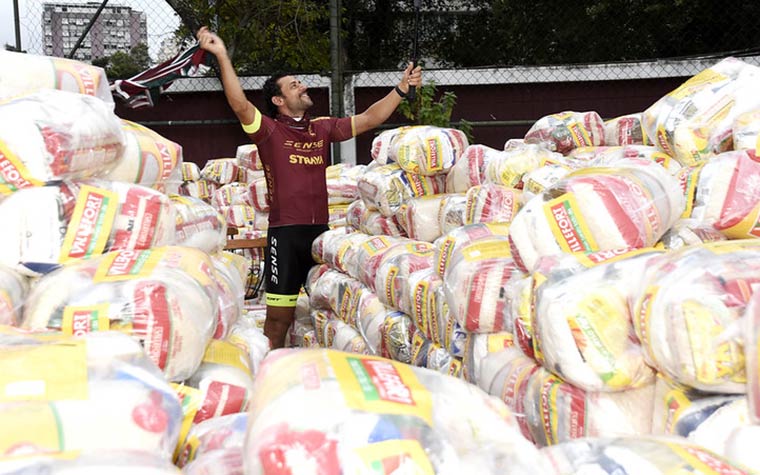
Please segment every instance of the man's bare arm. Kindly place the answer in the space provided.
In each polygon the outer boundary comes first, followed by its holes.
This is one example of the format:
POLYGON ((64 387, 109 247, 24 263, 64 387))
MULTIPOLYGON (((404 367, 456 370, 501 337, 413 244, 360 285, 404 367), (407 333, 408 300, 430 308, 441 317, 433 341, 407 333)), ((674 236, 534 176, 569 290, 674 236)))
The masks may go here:
MULTIPOLYGON (((384 97, 373 104, 362 113, 355 116, 354 119, 355 130, 357 135, 377 127, 386 121, 396 109, 403 98, 394 90, 393 90, 384 97)), ((408 91, 410 86, 414 86, 418 87, 422 84, 421 67, 412 68, 412 63, 410 63, 405 70, 401 81, 397 86, 405 95, 408 91)))
POLYGON ((220 74, 225 96, 231 108, 238 118, 241 123, 246 125, 254 122, 256 115, 260 113, 246 97, 223 42, 217 35, 204 26, 198 32, 197 36, 201 48, 215 56, 219 65, 220 74))

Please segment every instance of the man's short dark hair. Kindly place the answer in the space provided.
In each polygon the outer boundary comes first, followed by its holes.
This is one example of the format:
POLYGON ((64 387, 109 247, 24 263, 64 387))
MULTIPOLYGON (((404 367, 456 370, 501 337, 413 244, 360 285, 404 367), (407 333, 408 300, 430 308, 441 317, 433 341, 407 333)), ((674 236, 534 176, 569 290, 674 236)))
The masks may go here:
POLYGON ((265 112, 268 116, 273 118, 277 116, 278 112, 278 107, 272 102, 272 98, 282 94, 281 89, 277 82, 282 78, 288 75, 284 73, 276 73, 268 78, 264 83, 263 88, 263 94, 266 108, 265 112))

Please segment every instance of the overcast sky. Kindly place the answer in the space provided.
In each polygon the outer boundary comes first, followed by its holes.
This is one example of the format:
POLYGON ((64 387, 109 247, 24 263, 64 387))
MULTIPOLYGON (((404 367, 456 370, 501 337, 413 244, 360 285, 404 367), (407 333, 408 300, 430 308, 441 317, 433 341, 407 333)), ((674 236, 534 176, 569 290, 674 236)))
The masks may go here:
MULTIPOLYGON (((106 6, 127 6, 146 13, 150 53, 154 59, 162 40, 172 34, 180 20, 164 0, 109 0, 106 6)), ((31 53, 42 54, 42 43, 41 33, 42 13, 44 0, 18 0, 20 17, 21 33, 21 47, 31 53)), ((13 0, 0 0, 0 46, 7 44, 15 45, 15 40, 13 0)), ((47 3, 89 3, 85 0, 47 0, 47 3)), ((99 4, 101 0, 90 0, 90 3, 94 2, 99 4)))

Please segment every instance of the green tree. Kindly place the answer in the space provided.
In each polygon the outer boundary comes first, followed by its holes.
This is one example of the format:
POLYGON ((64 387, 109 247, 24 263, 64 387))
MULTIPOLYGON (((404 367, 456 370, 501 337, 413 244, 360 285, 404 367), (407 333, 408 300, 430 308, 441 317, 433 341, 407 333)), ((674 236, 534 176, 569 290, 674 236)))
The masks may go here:
MULTIPOLYGON (((396 69, 412 58, 415 33, 414 23, 415 17, 414 0, 342 0, 344 10, 343 14, 344 44, 346 68, 355 70, 374 69, 396 69)), ((433 59, 436 64, 445 65, 456 63, 448 60, 455 45, 450 40, 460 28, 460 23, 475 15, 483 15, 490 0, 421 0, 419 18, 417 25, 418 47, 418 56, 422 58, 433 59)), ((473 58, 471 50, 469 57, 473 58)))
MULTIPOLYGON (((457 98, 456 94, 450 91, 446 91, 439 95, 435 83, 432 81, 417 88, 415 100, 412 102, 403 100, 398 109, 401 114, 416 124, 421 125, 431 125, 441 127, 454 127, 451 118, 456 102, 457 98)), ((472 124, 462 118, 455 127, 464 132, 470 141, 473 141, 472 128, 472 124)))
POLYGON ((298 72, 303 71, 328 71, 330 64, 329 22, 328 2, 321 0, 234 0, 209 2, 209 0, 167 0, 184 21, 180 33, 184 37, 192 37, 199 27, 205 25, 215 30, 224 40, 231 58, 241 74, 253 74, 278 70, 298 72))
POLYGON ((131 48, 129 52, 118 51, 110 56, 99 58, 92 60, 92 64, 96 66, 103 67, 109 80, 129 78, 149 68, 151 62, 147 45, 143 43, 139 44, 131 48))
MULTIPOLYGON (((558 2, 554 0, 420 0, 418 52, 430 67, 462 67, 557 64, 642 60, 735 51, 758 51, 757 38, 760 31, 760 1, 740 0, 728 3, 711 0, 580 0, 574 2, 558 2)), ((183 19, 182 37, 191 37, 199 26, 208 25, 218 31, 227 44, 235 64, 242 74, 269 73, 275 70, 322 72, 329 70, 329 2, 325 0, 167 0, 183 19)), ((343 69, 347 71, 396 69, 412 58, 414 36, 414 0, 342 0, 341 16, 343 69)))

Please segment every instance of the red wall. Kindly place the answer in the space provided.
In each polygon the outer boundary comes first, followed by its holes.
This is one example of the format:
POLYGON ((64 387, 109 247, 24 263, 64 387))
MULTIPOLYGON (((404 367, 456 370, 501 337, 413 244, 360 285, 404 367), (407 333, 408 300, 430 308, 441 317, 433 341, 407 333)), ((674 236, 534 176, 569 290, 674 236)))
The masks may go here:
MULTIPOLYGON (((452 119, 456 121, 462 118, 472 121, 526 121, 525 125, 474 127, 474 142, 500 149, 508 138, 521 138, 530 127, 530 123, 545 115, 569 110, 580 111, 596 110, 604 119, 644 110, 658 99, 681 84, 687 78, 664 78, 637 80, 491 85, 446 86, 438 89, 453 91, 458 99, 452 119)), ((164 95, 155 107, 135 110, 129 110, 117 103, 117 115, 128 120, 143 123, 160 134, 182 145, 185 159, 202 165, 208 159, 234 156, 236 146, 249 142, 227 104, 222 92, 170 93, 164 95), (211 121, 205 124, 158 124, 167 121, 211 121)), ((358 88, 355 92, 356 110, 360 112, 389 92, 387 88, 358 88)), ((312 116, 325 115, 329 113, 329 91, 325 88, 309 91, 314 102, 312 116)), ((370 144, 377 131, 364 134, 357 139, 357 163, 369 163, 370 144)), ((260 91, 248 91, 248 98, 259 107, 263 106, 260 91)), ((394 114, 386 124, 400 124, 408 122, 400 114, 394 114)))

